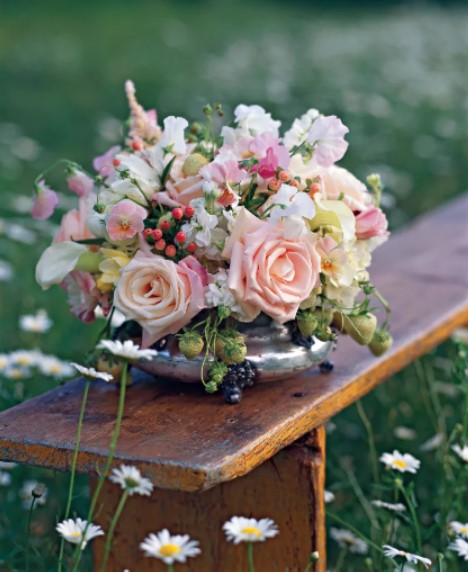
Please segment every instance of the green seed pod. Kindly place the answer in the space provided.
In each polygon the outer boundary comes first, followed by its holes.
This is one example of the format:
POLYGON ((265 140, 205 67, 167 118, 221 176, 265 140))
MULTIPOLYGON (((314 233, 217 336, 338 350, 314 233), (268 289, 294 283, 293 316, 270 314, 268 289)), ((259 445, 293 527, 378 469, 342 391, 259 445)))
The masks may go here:
POLYGON ((359 345, 368 345, 371 341, 377 326, 377 318, 372 313, 366 313, 368 314, 354 316, 342 315, 344 323, 344 329, 359 345))
POLYGON ((389 332, 381 330, 376 330, 370 343, 369 344, 369 348, 371 352, 374 356, 381 357, 393 344, 393 339, 389 332))

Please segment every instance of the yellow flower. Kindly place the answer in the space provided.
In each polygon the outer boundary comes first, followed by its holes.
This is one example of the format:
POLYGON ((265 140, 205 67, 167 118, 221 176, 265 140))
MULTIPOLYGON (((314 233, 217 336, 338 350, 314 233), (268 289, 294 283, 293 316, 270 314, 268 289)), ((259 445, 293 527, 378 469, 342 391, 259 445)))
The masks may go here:
POLYGON ((111 292, 116 284, 120 276, 120 270, 130 263, 131 259, 128 255, 121 251, 112 249, 102 248, 100 253, 106 258, 99 264, 99 269, 102 273, 96 282, 97 286, 101 292, 106 293, 111 292))

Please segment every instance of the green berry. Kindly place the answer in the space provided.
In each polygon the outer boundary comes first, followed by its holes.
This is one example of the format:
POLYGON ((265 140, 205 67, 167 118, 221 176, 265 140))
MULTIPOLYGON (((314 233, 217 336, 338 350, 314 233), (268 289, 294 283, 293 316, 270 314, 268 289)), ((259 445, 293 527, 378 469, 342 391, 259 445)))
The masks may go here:
POLYGON ((373 355, 379 357, 383 355, 393 344, 393 339, 389 332, 382 330, 376 330, 369 345, 369 348, 373 355))
POLYGON ((218 389, 218 384, 214 381, 209 381, 205 386, 205 391, 208 393, 215 393, 218 389))
POLYGON ((342 315, 343 323, 345 332, 351 336, 359 345, 368 345, 371 341, 377 326, 377 318, 372 313, 366 313, 366 314, 354 316, 352 315, 342 315))
POLYGON ((179 349, 182 354, 189 360, 196 358, 202 351, 204 347, 204 341, 201 335, 197 332, 188 332, 182 334, 179 339, 179 349))
POLYGON ((241 335, 234 331, 224 331, 216 338, 215 347, 215 352, 217 357, 225 364, 238 364, 244 361, 247 353, 247 348, 241 335))
POLYGON ((318 327, 314 334, 317 339, 324 342, 329 341, 335 340, 335 336, 330 326, 325 324, 318 327))
POLYGON ((315 331, 319 323, 319 322, 313 313, 304 314, 297 319, 297 325, 299 330, 302 335, 307 337, 312 335, 315 331))

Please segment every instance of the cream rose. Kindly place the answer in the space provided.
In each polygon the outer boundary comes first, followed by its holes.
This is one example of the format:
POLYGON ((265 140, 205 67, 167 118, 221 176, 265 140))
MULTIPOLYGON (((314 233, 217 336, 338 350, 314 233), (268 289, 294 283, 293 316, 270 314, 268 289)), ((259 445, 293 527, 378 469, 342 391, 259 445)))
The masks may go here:
POLYGON ((316 237, 310 232, 305 230, 301 236, 294 239, 286 238, 283 221, 273 224, 259 219, 244 209, 241 209, 232 233, 226 244, 223 255, 230 260, 228 286, 248 320, 252 320, 262 311, 278 322, 283 323, 294 318, 300 305, 310 294, 318 282, 320 267, 320 259, 315 248, 316 237))
POLYGON ((143 346, 147 347, 168 334, 176 333, 192 319, 205 305, 205 288, 207 284, 207 272, 194 257, 188 256, 177 264, 158 255, 149 255, 139 252, 128 266, 123 269, 115 291, 114 300, 115 306, 128 318, 136 321, 143 327, 143 346))

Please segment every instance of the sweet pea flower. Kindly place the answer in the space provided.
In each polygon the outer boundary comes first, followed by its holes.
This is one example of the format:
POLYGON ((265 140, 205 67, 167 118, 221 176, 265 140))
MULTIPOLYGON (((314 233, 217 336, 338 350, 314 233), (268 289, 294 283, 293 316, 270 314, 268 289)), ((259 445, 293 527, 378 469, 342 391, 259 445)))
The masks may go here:
POLYGON ((260 176, 265 179, 273 177, 279 167, 285 169, 289 166, 290 160, 289 152, 285 146, 281 144, 280 140, 271 133, 267 132, 256 137, 250 144, 250 150, 259 160, 258 165, 254 165, 252 171, 257 171, 260 176))
POLYGON ((297 190, 297 188, 283 183, 277 193, 268 200, 266 207, 270 208, 269 223, 277 223, 282 217, 294 217, 312 219, 316 211, 314 202, 308 194, 297 190))
POLYGON ((342 123, 340 119, 334 116, 319 116, 312 124, 307 136, 308 141, 315 149, 313 157, 318 164, 324 167, 329 167, 344 156, 349 144, 344 139, 345 134, 350 130, 342 123))
POLYGON ((62 280, 61 287, 66 291, 68 298, 68 302, 71 313, 81 321, 87 323, 93 322, 95 318, 95 310, 99 302, 99 294, 95 282, 90 273, 79 271, 72 271, 62 280))
POLYGON ((226 156, 221 155, 212 162, 207 165, 200 170, 200 174, 204 179, 217 187, 222 192, 215 201, 225 207, 238 203, 239 195, 232 189, 232 185, 240 182, 247 176, 247 171, 240 168, 237 160, 228 155, 226 156))
POLYGON ((271 114, 266 112, 264 108, 258 105, 252 105, 248 106, 240 103, 235 109, 235 120, 241 129, 252 135, 257 135, 266 132, 270 132, 273 136, 278 137, 279 133, 279 128, 282 122, 272 119, 271 114))
POLYGON ((117 145, 112 147, 103 154, 94 158, 93 163, 93 167, 103 178, 107 177, 112 174, 115 169, 113 162, 114 159, 121 149, 121 147, 117 145))
POLYGON ((384 236, 388 235, 387 227, 389 226, 385 215, 381 209, 376 207, 372 207, 356 215, 356 233, 357 239, 368 239, 377 236, 384 236))
POLYGON ((92 191, 94 186, 94 182, 92 178, 82 171, 77 169, 73 169, 71 175, 67 179, 67 184, 70 190, 77 194, 80 197, 85 197, 89 195, 92 191))
POLYGON ((59 243, 67 241, 79 241, 94 238, 93 234, 87 226, 88 216, 87 204, 86 199, 82 197, 79 202, 79 209, 70 211, 63 216, 60 225, 59 230, 55 236, 53 242, 55 243, 59 243))
POLYGON ((34 218, 40 220, 46 220, 52 215, 59 200, 56 192, 46 186, 45 180, 42 180, 35 184, 35 196, 31 213, 34 218))
POLYGON ((188 121, 184 118, 180 117, 170 116, 164 119, 164 128, 163 133, 158 145, 162 149, 169 149, 170 152, 176 154, 185 154, 187 150, 187 145, 185 139, 184 132, 188 125, 188 121))
POLYGON ((106 226, 109 236, 112 241, 119 241, 131 239, 137 234, 144 230, 144 220, 147 215, 146 210, 142 207, 129 200, 123 200, 112 207, 109 218, 107 219, 106 226))

